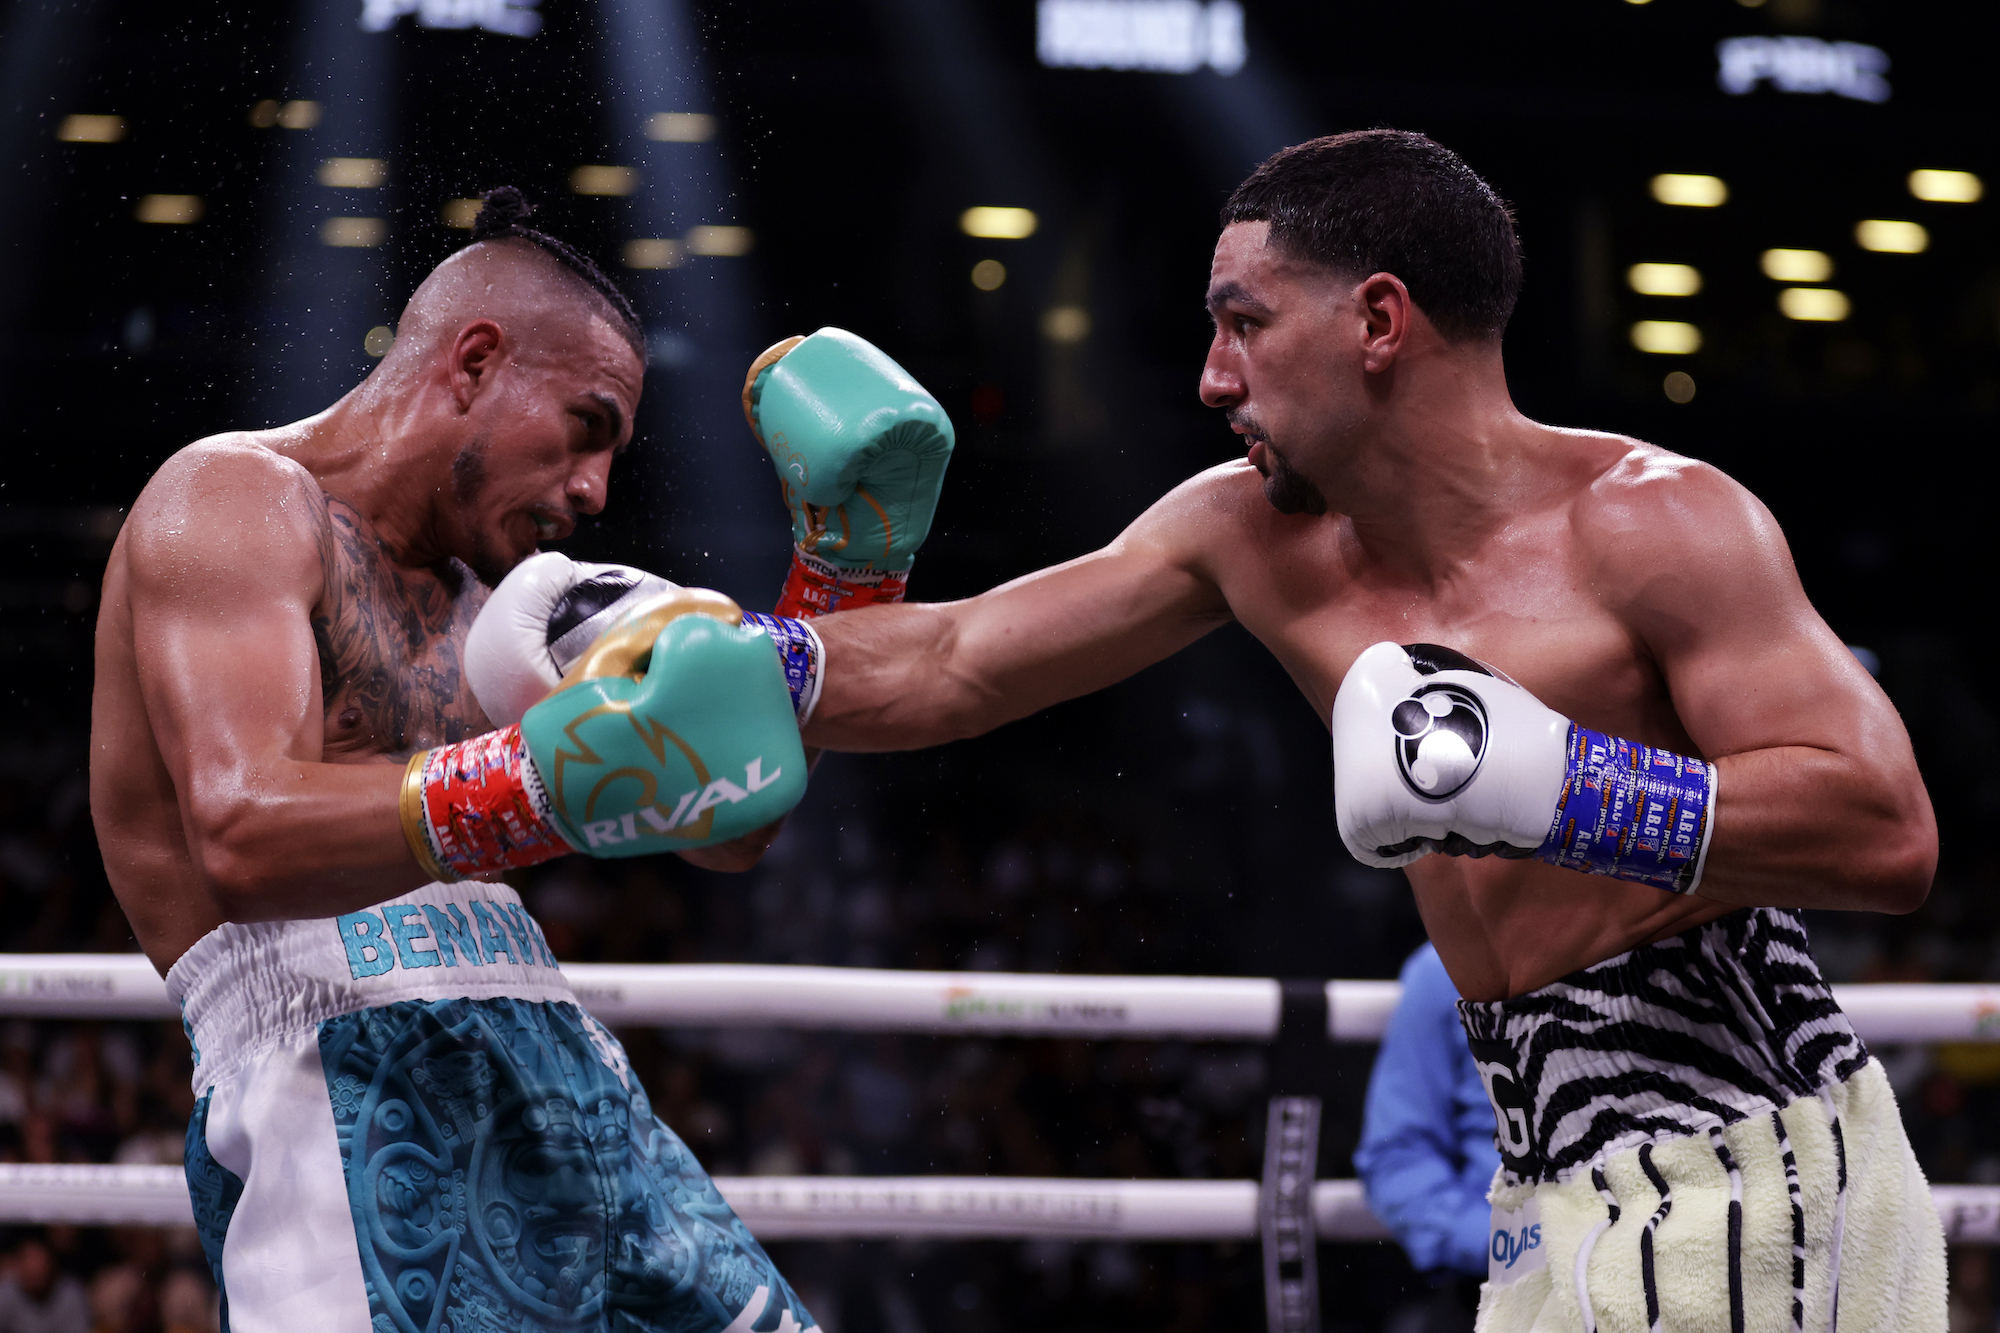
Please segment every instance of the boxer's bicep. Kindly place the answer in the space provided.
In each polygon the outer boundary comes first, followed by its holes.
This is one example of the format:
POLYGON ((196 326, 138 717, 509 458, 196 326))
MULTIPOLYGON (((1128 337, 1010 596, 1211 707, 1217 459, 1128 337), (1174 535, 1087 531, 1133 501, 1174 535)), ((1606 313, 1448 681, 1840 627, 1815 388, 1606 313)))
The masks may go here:
POLYGON ((1902 721, 1885 695, 1809 603, 1775 519, 1740 486, 1709 471, 1674 500, 1671 543, 1630 542, 1608 569, 1627 591, 1622 615, 1661 668, 1676 715, 1699 753, 1717 764, 1715 831, 1701 893, 1724 902, 1904 911, 1922 902, 1936 858, 1935 820, 1902 721))
POLYGON ((1105 549, 1020 579, 964 604, 953 657, 984 691, 1005 699, 1005 721, 1113 684, 1170 655, 1231 619, 1215 585, 1147 534, 1130 531, 1105 549))
POLYGON ((192 835, 273 765, 317 761, 320 732, 315 706, 318 660, 308 615, 319 590, 322 565, 311 495, 284 473, 281 461, 225 455, 172 462, 135 508, 127 539, 134 656, 153 733, 176 786, 192 835))
POLYGON ((1105 549, 1021 578, 960 602, 874 608, 827 617, 817 623, 828 650, 825 683, 805 739, 812 744, 848 750, 908 749, 977 734, 1065 699, 1101 689, 1184 647, 1231 617, 1214 584, 1170 546, 1151 537, 1141 522, 1105 549))
POLYGON ((1678 718, 1703 755, 1711 759, 1763 749, 1802 747, 1855 755, 1880 742, 1873 734, 1885 719, 1899 738, 1902 728, 1886 698, 1809 602, 1778 523, 1755 497, 1717 472, 1692 479, 1678 506, 1678 536, 1647 551, 1627 547, 1622 563, 1631 592, 1624 614, 1664 675, 1678 718))

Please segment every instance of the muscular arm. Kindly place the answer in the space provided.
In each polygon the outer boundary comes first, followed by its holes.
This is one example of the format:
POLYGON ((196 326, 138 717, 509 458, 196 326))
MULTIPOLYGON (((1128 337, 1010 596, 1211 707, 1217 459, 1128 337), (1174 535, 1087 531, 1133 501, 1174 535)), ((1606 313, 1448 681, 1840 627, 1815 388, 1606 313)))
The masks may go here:
POLYGON ((1726 903, 1902 912, 1915 909, 1926 897, 1938 856, 1935 819, 1904 728, 1892 704, 1808 602, 1781 533, 1768 511, 1742 488, 1712 469, 1677 461, 1666 475, 1643 481, 1605 510, 1608 585, 1625 590, 1621 614, 1660 666, 1681 722, 1700 753, 1718 766, 1718 792, 1713 837, 1699 894, 1726 903))
POLYGON ((401 765, 321 762, 324 727, 311 614, 322 589, 326 513, 311 479, 293 464, 253 447, 192 448, 163 469, 136 506, 124 536, 134 657, 149 723, 176 792, 187 846, 222 916, 235 922, 319 916, 357 909, 425 881, 405 843, 397 813, 401 765))
POLYGON ((1215 519, 1202 502, 1205 477, 1198 477, 1163 498, 1110 545, 1097 552, 1030 575, 960 602, 870 608, 828 617, 817 623, 828 653, 824 686, 805 738, 809 744, 837 750, 878 751, 917 748, 976 735, 1059 702, 1106 687, 1171 654, 1231 618, 1219 588, 1201 567, 1194 538, 1215 519))

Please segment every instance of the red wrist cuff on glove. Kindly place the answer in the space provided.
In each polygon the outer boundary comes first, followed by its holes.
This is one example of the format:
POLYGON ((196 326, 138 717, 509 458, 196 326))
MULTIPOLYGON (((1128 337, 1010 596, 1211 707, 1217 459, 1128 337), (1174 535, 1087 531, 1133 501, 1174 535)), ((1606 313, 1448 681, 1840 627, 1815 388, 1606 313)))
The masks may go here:
POLYGON ((575 850, 555 825, 549 799, 529 756, 518 723, 459 743, 418 752, 407 766, 400 805, 405 836, 421 868, 440 881, 488 877, 506 869, 534 865, 575 850))
POLYGON ((836 566, 795 546, 791 568, 774 614, 803 620, 863 606, 901 603, 906 597, 908 570, 894 572, 850 570, 836 566))

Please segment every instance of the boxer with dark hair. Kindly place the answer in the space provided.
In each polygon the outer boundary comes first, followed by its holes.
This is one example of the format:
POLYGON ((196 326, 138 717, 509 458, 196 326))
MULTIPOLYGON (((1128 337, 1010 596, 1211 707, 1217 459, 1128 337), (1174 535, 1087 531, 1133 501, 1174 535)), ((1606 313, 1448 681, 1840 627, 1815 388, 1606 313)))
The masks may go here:
MULTIPOLYGON (((518 193, 496 192, 469 246, 440 263, 407 303, 392 348, 366 380, 321 414, 279 429, 223 434, 188 445, 165 462, 136 501, 110 556, 97 629, 91 804, 110 880, 143 948, 166 976, 196 1050, 187 1171, 200 1236, 236 1332, 555 1329, 801 1332, 813 1321, 680 1140, 654 1116, 618 1042, 577 1005, 538 929, 500 873, 575 851, 605 858, 677 850, 721 869, 746 865, 806 784, 798 721, 809 712, 818 641, 801 619, 743 614, 729 599, 619 567, 582 566, 536 548, 604 507, 613 460, 631 440, 645 347, 631 306, 586 258, 523 222, 518 193)), ((884 428, 917 411, 934 451, 950 451, 943 413, 882 354, 849 336, 841 355, 791 367, 792 379, 884 428)), ((848 423, 832 410, 794 431, 802 448, 848 423)))
POLYGON ((1206 299, 1215 327, 1199 390, 1248 444, 1246 458, 1197 475, 1158 502, 1106 548, 958 603, 857 609, 819 622, 828 664, 806 741, 836 749, 887 750, 965 738, 1128 676, 1234 618, 1276 654, 1333 736, 1337 828, 1362 862, 1403 868, 1451 980, 1496 1117, 1502 1161, 1490 1198, 1512 1258, 1485 1285, 1480 1327, 1493 1330, 1944 1327, 1943 1237, 1882 1070, 1849 1027, 1814 965, 1798 908, 1909 912, 1924 900, 1936 862, 1936 824, 1895 709, 1807 601, 1778 526, 1758 500, 1716 469, 1625 437, 1538 425, 1516 410, 1506 386, 1500 337, 1520 284, 1520 254, 1508 208, 1457 156, 1421 135, 1379 129, 1321 139, 1276 153, 1226 205, 1206 299))

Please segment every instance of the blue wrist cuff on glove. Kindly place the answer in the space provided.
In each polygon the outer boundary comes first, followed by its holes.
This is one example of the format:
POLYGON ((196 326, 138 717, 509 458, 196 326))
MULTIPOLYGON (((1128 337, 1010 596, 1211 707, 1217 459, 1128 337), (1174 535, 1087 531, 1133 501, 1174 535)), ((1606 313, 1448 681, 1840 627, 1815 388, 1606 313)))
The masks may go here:
POLYGON ((742 623, 766 634, 777 649, 799 724, 803 726, 810 717, 819 695, 824 646, 808 622, 798 619, 746 611, 742 623))
POLYGON ((1679 895, 1692 892, 1700 882, 1713 818, 1715 768, 1706 762, 1571 723, 1564 781, 1549 832, 1534 855, 1560 867, 1647 884, 1679 895))

